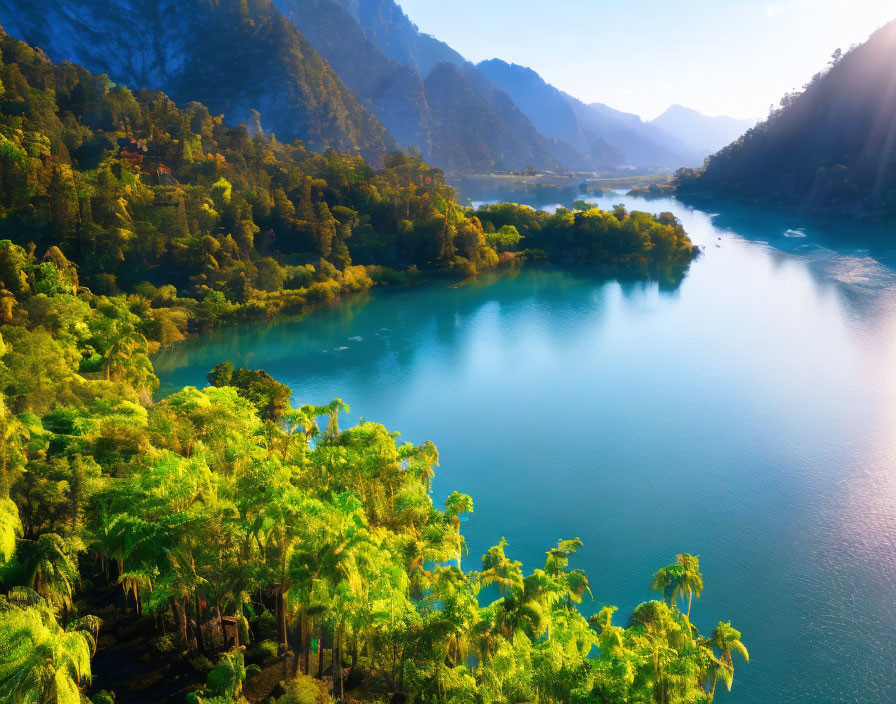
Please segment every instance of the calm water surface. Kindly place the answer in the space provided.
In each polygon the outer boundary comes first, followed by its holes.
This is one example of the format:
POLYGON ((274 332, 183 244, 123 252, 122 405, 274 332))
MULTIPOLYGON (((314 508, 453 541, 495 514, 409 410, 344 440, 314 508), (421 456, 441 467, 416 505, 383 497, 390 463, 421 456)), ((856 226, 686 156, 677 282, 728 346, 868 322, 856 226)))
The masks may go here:
POLYGON ((203 386, 205 373, 220 360, 266 370, 295 389, 297 401, 323 403, 338 395, 352 405, 352 415, 382 422, 415 443, 431 438, 440 448, 442 466, 433 488, 439 503, 455 488, 473 495, 477 511, 465 525, 470 566, 503 535, 509 540, 509 554, 534 568, 557 538, 579 536, 586 543, 574 565, 588 570, 597 603, 584 610, 617 603, 623 615, 652 595, 647 588, 652 572, 682 551, 700 553, 706 588, 693 610, 694 622, 707 633, 721 617, 742 630, 752 663, 738 666, 733 692, 718 699, 737 703, 896 702, 896 255, 890 245, 896 233, 746 210, 710 214, 673 200, 642 201, 615 194, 594 201, 676 214, 705 253, 674 291, 651 283, 622 284, 573 273, 529 270, 451 290, 443 286, 386 291, 310 316, 306 321, 227 329, 178 346, 155 359, 165 392, 187 384, 203 386))

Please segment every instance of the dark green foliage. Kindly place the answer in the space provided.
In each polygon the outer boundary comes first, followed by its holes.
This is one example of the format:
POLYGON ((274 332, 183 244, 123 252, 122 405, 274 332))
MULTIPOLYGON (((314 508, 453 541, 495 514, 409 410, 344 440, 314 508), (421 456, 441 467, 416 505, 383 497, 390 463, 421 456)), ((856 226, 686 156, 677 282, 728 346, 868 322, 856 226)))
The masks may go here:
POLYGON ((278 420, 288 408, 291 394, 291 389, 284 384, 278 382, 263 370, 234 369, 233 365, 230 361, 217 364, 206 377, 211 385, 220 387, 229 386, 237 389, 240 394, 252 403, 263 420, 278 420))
POLYGON ((708 159, 703 170, 682 170, 678 175, 678 191, 683 194, 713 194, 741 199, 850 214, 896 217, 896 142, 893 138, 896 93, 890 89, 896 57, 896 24, 895 20, 876 32, 866 43, 844 54, 837 50, 829 65, 810 82, 803 91, 786 95, 765 122, 748 131, 743 137, 708 159))
POLYGON ((645 272, 682 269, 695 257, 697 252, 681 226, 670 213, 655 216, 636 211, 630 212, 618 205, 612 213, 595 208, 580 210, 559 209, 553 214, 514 204, 499 204, 481 208, 475 213, 486 231, 494 234, 485 236, 504 249, 518 233, 527 248, 545 251, 551 259, 584 265, 645 272))

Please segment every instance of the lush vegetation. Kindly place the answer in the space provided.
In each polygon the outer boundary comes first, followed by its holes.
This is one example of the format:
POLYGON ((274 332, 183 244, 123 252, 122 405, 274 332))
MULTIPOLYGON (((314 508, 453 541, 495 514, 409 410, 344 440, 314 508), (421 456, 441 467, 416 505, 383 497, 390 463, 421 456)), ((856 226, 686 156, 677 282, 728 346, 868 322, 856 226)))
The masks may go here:
MULTIPOLYGON (((658 600, 644 603, 618 625, 609 606, 587 620, 580 611, 591 590, 585 574, 569 565, 581 541, 562 540, 547 552, 544 564, 528 571, 508 554, 505 542, 488 550, 476 572, 461 569, 465 548, 460 518, 474 510, 472 498, 454 491, 441 509, 433 504, 429 488, 439 459, 435 445, 397 444, 397 434, 369 421, 343 431, 338 422, 344 402, 294 408, 284 387, 265 374, 219 364, 209 375, 212 387, 186 388, 154 404, 147 393, 156 387, 141 319, 124 296, 97 295, 78 285, 74 268, 57 248, 43 259, 6 240, 0 246, 0 274, 7 296, 2 336, 0 430, 4 436, 0 466, 0 581, 0 700, 14 702, 80 703, 84 691, 97 703, 112 701, 101 680, 91 681, 91 657, 99 644, 106 650, 118 648, 115 635, 104 636, 104 621, 115 621, 114 634, 142 628, 144 649, 190 664, 196 674, 190 701, 236 702, 270 664, 285 683, 277 701, 326 701, 362 684, 351 696, 379 700, 397 696, 423 702, 711 702, 718 683, 731 686, 736 652, 747 657, 738 632, 726 623, 702 635, 691 622, 692 601, 703 589, 698 559, 685 553, 653 577, 658 600)), ((118 694, 124 702, 139 692, 140 679, 118 694)))
POLYGON ((209 372, 207 389, 186 388, 154 403, 158 383, 148 354, 195 327, 314 306, 371 285, 442 272, 470 275, 532 253, 619 270, 684 270, 695 252, 674 217, 588 209, 547 215, 518 206, 497 206, 476 212, 456 206, 440 174, 412 155, 394 154, 376 171, 359 157, 308 152, 301 143, 285 144, 255 128, 230 128, 197 102, 181 109, 160 93, 134 93, 70 64, 55 67, 38 52, 4 36, 0 42, 0 278, 0 700, 23 704, 116 701, 91 666, 98 654, 144 651, 152 662, 121 685, 118 701, 130 701, 177 669, 180 695, 194 702, 236 703, 246 698, 323 704, 331 698, 459 702, 710 702, 719 682, 731 686, 734 653, 746 654, 737 631, 724 622, 704 636, 690 622, 691 601, 703 589, 697 558, 684 554, 653 578, 660 599, 640 605, 624 625, 613 625, 610 607, 586 621, 579 608, 590 591, 587 577, 569 564, 581 541, 562 539, 532 571, 508 556, 503 542, 484 554, 480 570, 464 571, 461 517, 473 510, 472 498, 454 491, 440 509, 429 494, 439 455, 434 445, 398 444, 397 434, 369 421, 343 431, 338 423, 344 402, 294 407, 290 390, 265 373, 222 362, 209 372), (283 685, 263 687, 273 674, 283 685))
POLYGON ((896 59, 896 21, 875 32, 867 42, 845 53, 837 49, 830 62, 802 91, 787 94, 766 120, 708 159, 703 169, 685 169, 678 173, 678 190, 681 194, 714 195, 849 214, 891 218, 896 216, 896 146, 893 139, 893 115, 896 110, 896 97, 892 91, 880 88, 892 83, 892 68, 896 59))
MULTIPOLYGON (((297 312, 379 283, 407 281, 442 272, 467 276, 517 259, 511 248, 489 243, 490 225, 454 203, 442 175, 413 155, 389 154, 381 170, 374 170, 361 157, 308 151, 299 141, 288 145, 254 127, 228 127, 198 102, 181 109, 161 93, 133 92, 71 64, 55 66, 30 47, 0 35, 0 234, 42 255, 53 246, 77 266, 78 282, 101 294, 131 293, 128 306, 140 314, 143 335, 154 345, 178 340, 190 329, 243 318, 297 312)), ((581 249, 588 249, 590 262, 611 267, 639 262, 685 269, 692 256, 686 235, 674 222, 641 214, 605 215, 596 210, 580 215, 566 211, 567 225, 524 231, 526 248, 544 249, 550 256, 577 258, 581 249)), ((0 295, 13 296, 17 289, 12 283, 0 295)))
POLYGON ((577 200, 575 211, 561 208, 552 214, 525 206, 509 203, 486 206, 476 211, 476 218, 482 223, 487 241, 495 243, 501 252, 508 239, 494 235, 511 231, 520 235, 524 246, 545 253, 553 261, 570 262, 617 271, 681 273, 698 253, 673 214, 665 213, 655 216, 636 211, 630 213, 620 204, 610 213, 577 200))

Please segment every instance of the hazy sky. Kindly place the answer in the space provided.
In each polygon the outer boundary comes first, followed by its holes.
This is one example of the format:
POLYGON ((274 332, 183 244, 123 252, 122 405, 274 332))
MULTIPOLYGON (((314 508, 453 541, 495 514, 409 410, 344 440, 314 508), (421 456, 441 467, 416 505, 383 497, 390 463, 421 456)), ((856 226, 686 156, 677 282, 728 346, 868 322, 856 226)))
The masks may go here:
POLYGON ((549 82, 587 102, 601 102, 651 118, 676 101, 709 114, 726 114, 738 117, 764 117, 784 93, 801 87, 827 62, 833 51, 865 40, 875 28, 896 17, 896 2, 889 0, 397 0, 421 30, 442 39, 470 60, 479 61, 495 57, 534 68, 549 82))

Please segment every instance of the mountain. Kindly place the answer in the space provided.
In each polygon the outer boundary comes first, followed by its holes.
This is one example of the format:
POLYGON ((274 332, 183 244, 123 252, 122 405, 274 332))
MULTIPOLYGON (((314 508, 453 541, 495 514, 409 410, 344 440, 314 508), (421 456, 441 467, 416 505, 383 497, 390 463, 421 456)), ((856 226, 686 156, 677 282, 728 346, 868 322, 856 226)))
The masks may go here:
POLYGON ((384 55, 409 67, 424 78, 438 65, 446 62, 460 67, 467 63, 466 59, 448 45, 429 35, 423 34, 394 0, 333 0, 338 2, 354 17, 370 40, 384 55))
POLYGON ((336 0, 274 0, 277 7, 288 20, 294 24, 340 77, 346 85, 375 115, 401 144, 418 147, 425 159, 431 156, 430 116, 422 76, 412 68, 383 54, 368 38, 354 16, 336 0))
POLYGON ((516 170, 531 166, 537 169, 557 169, 560 161, 566 165, 579 158, 573 150, 546 140, 519 110, 507 95, 492 85, 471 65, 459 67, 450 62, 443 62, 434 68, 426 78, 425 85, 433 121, 432 163, 452 171, 516 170))
POLYGON ((96 73, 107 73, 113 81, 139 88, 163 90, 177 102, 200 101, 235 124, 251 121, 253 109, 260 112, 262 126, 288 141, 299 138, 318 151, 330 146, 342 151, 358 151, 372 159, 397 146, 380 122, 359 102, 300 32, 267 0, 157 0, 41 0, 0 0, 0 22, 9 34, 42 48, 53 61, 73 61, 96 73))
POLYGON ((692 152, 710 154, 726 146, 737 139, 755 124, 756 120, 745 120, 722 116, 709 117, 690 108, 674 104, 661 115, 648 123, 675 137, 692 152))
POLYGON ((785 96, 779 109, 737 141, 711 157, 702 172, 682 175, 679 190, 684 193, 705 193, 821 209, 896 217, 896 24, 895 20, 874 33, 868 41, 835 60, 828 68, 818 74, 802 93, 785 96))
POLYGON ((571 97, 544 81, 541 76, 530 68, 507 63, 497 58, 477 64, 477 68, 511 97, 519 108, 542 134, 569 145, 585 163, 586 168, 597 169, 614 166, 625 162, 625 155, 618 149, 613 147, 601 136, 584 127, 570 101, 571 97))
POLYGON ((628 164, 644 168, 675 168, 702 162, 702 157, 658 126, 644 122, 637 115, 621 112, 600 103, 588 105, 549 84, 537 73, 530 68, 493 59, 476 65, 480 70, 513 98, 522 111, 544 135, 571 145, 592 170, 628 164))
POLYGON ((687 148, 671 135, 660 129, 645 122, 637 115, 620 111, 601 103, 586 104, 571 96, 566 96, 584 129, 589 132, 599 136, 624 154, 625 163, 643 168, 673 168, 700 163, 702 158, 689 152, 687 148))
POLYGON ((465 59, 445 45, 421 33, 392 1, 343 3, 336 0, 275 0, 276 5, 329 63, 345 83, 403 145, 418 147, 424 159, 442 168, 455 171, 521 170, 529 166, 539 169, 555 169, 562 165, 583 169, 583 159, 573 147, 542 136, 509 97, 465 59))

